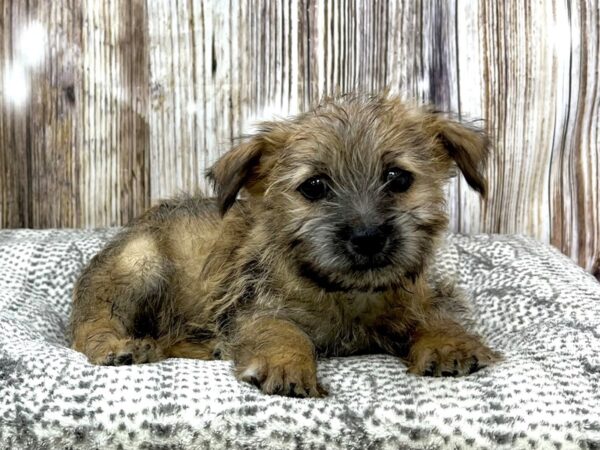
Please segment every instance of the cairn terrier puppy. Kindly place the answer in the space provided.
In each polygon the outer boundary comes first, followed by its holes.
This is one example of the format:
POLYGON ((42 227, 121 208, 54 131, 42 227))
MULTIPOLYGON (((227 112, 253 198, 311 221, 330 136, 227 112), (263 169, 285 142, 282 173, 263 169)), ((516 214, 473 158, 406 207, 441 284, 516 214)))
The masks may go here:
POLYGON ((73 348, 85 354, 93 364, 118 365, 154 362, 166 358, 233 359, 237 378, 257 385, 264 393, 315 398, 327 394, 317 381, 316 357, 381 352, 403 359, 412 375, 451 376, 468 374, 499 359, 499 355, 461 325, 453 300, 427 281, 426 270, 448 224, 443 187, 458 167, 472 188, 485 195, 486 183, 481 171, 488 153, 488 140, 484 133, 428 108, 412 106, 395 97, 354 95, 325 100, 311 111, 283 121, 262 123, 260 130, 221 157, 208 172, 217 192, 217 199, 190 197, 162 202, 128 226, 88 264, 75 285, 71 327, 73 348))

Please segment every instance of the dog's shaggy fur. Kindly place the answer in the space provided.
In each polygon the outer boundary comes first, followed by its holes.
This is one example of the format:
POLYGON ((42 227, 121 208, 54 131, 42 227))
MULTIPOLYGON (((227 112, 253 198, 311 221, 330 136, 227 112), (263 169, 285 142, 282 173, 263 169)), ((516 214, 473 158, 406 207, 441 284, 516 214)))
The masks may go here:
POLYGON ((389 96, 350 96, 325 100, 313 110, 286 121, 263 123, 261 130, 224 155, 209 171, 217 191, 217 199, 192 197, 163 202, 131 224, 88 265, 75 286, 72 319, 73 348, 86 354, 94 364, 126 364, 152 362, 170 357, 234 359, 237 378, 258 385, 265 393, 317 397, 326 394, 316 378, 316 356, 384 352, 403 358, 412 374, 435 375, 465 375, 498 359, 499 355, 462 327, 444 295, 430 286, 424 273, 448 223, 443 188, 457 166, 473 188, 485 195, 486 183, 481 171, 488 152, 488 140, 481 131, 464 125, 430 109, 413 106, 389 96))

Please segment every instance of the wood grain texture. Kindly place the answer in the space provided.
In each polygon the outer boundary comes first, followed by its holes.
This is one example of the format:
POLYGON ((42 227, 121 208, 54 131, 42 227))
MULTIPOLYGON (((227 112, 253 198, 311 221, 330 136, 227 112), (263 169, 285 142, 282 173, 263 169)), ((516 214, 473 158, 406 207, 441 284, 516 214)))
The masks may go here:
POLYGON ((27 99, 15 103, 15 89, 3 79, 0 89, 0 221, 1 227, 89 227, 122 224, 154 202, 182 191, 207 190, 203 171, 258 119, 288 114, 307 108, 325 94, 388 89, 453 112, 464 120, 480 120, 494 138, 495 150, 489 166, 490 196, 485 203, 470 191, 463 179, 454 178, 449 188, 452 230, 464 232, 524 233, 554 245, 588 270, 600 270, 600 99, 598 81, 600 54, 600 13, 597 1, 468 1, 240 0, 134 0, 84 1, 0 0, 0 70, 3 76, 21 64, 27 86, 27 99), (23 65, 22 34, 32 22, 44 28, 44 56, 38 65, 23 65))

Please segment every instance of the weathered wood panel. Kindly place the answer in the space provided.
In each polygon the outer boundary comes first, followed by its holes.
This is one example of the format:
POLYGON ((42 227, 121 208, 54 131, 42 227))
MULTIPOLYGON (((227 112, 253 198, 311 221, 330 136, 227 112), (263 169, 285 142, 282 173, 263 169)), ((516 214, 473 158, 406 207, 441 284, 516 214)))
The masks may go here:
POLYGON ((74 0, 41 1, 5 1, 1 3, 2 49, 0 64, 4 76, 1 93, 0 143, 2 171, 2 227, 67 227, 115 225, 131 219, 150 204, 149 185, 149 142, 148 107, 149 73, 146 5, 143 1, 121 2, 82 2, 74 0))
POLYGON ((83 226, 104 226, 124 223, 139 214, 150 204, 149 141, 150 133, 148 121, 149 89, 149 45, 146 3, 140 0, 102 2, 90 0, 83 3, 80 25, 82 29, 83 40, 80 48, 75 50, 80 52, 81 90, 82 127, 79 131, 81 139, 77 154, 80 158, 80 177, 82 212, 80 219, 83 226))
POLYGON ((449 187, 453 231, 523 233, 553 244, 588 269, 598 268, 600 249, 600 154, 598 74, 600 70, 600 13, 597 1, 408 1, 225 0, 37 1, 0 0, 0 114, 0 226, 11 227, 103 226, 124 223, 156 200, 184 191, 205 190, 204 170, 258 119, 303 110, 325 93, 389 89, 456 113, 465 120, 482 119, 497 145, 488 170, 491 188, 489 199, 484 203, 457 177, 449 187), (26 37, 31 24, 38 24, 38 37, 26 37), (45 50, 37 63, 27 61, 40 48, 45 50))

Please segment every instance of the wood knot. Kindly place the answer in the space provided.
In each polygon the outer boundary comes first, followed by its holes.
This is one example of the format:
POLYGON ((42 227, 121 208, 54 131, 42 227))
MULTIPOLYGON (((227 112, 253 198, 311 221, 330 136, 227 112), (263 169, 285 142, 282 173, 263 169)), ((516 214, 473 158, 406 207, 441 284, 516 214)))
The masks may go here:
POLYGON ((68 103, 72 105, 74 105, 76 101, 76 98, 74 85, 71 84, 63 87, 63 92, 68 103))

